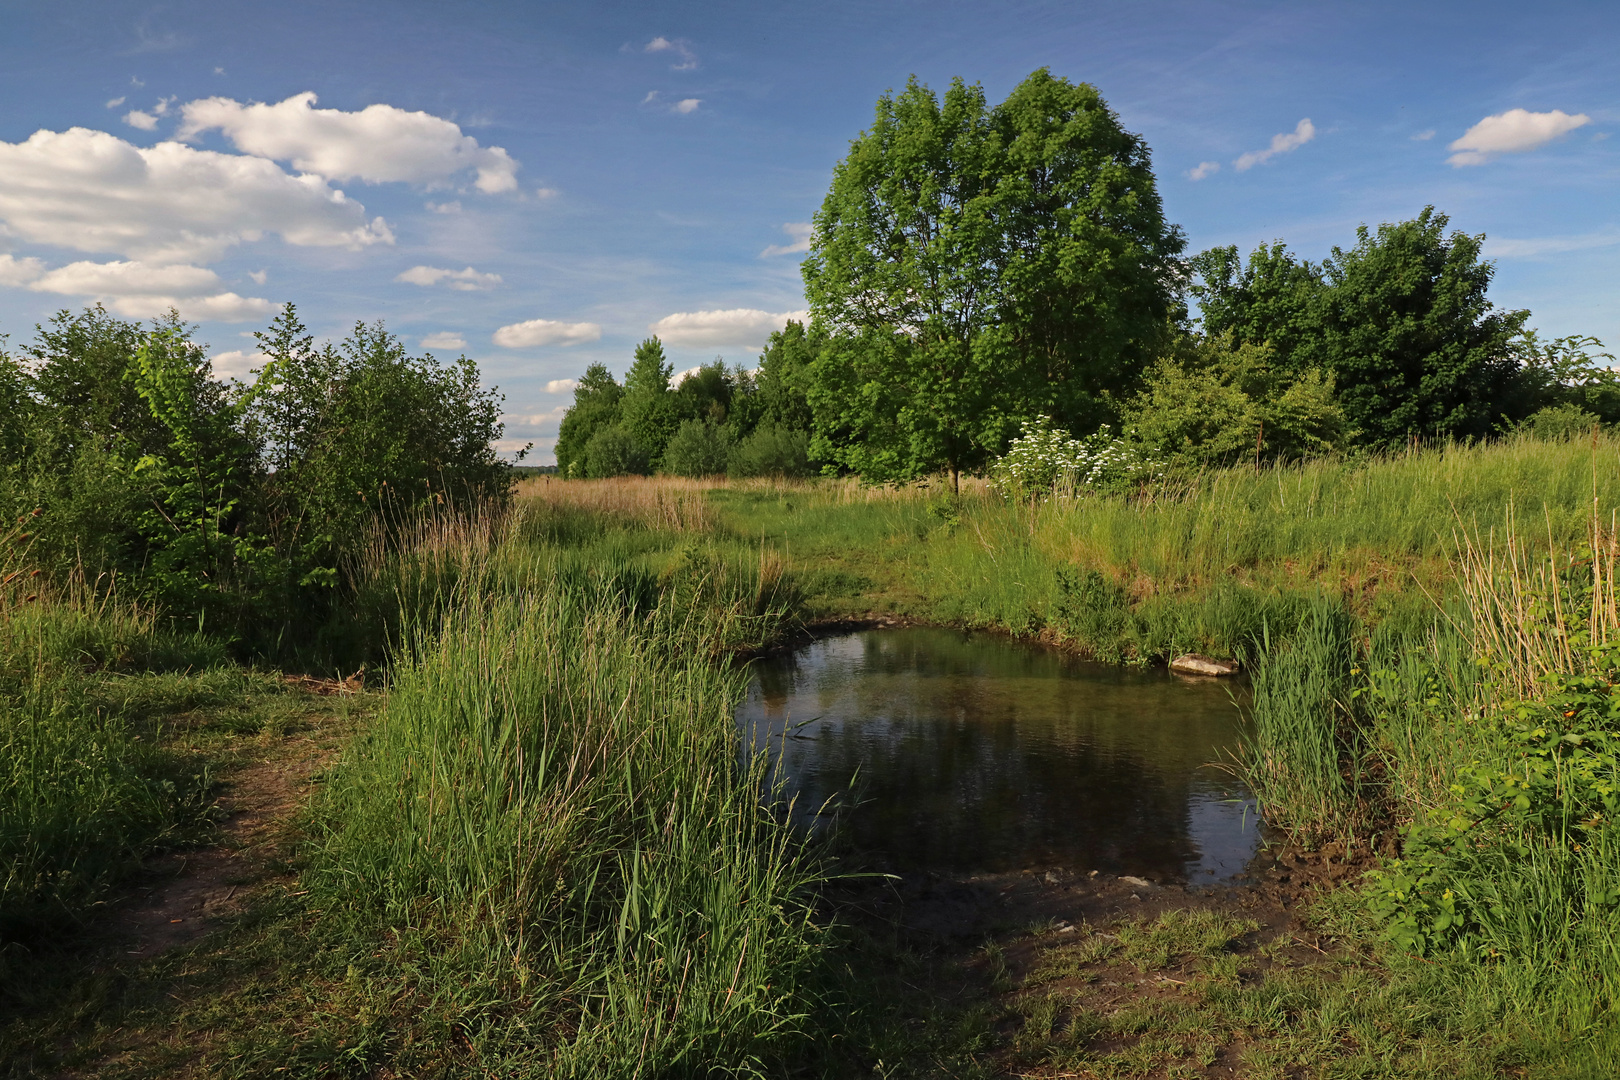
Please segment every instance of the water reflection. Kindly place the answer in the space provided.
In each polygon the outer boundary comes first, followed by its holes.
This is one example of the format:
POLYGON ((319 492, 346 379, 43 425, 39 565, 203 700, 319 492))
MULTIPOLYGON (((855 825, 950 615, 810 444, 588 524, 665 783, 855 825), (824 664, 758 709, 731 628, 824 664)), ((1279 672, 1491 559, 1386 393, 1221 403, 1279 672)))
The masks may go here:
POLYGON ((815 825, 828 813, 839 813, 847 840, 881 866, 963 872, 1058 866, 1212 883, 1236 876, 1258 847, 1254 805, 1229 774, 1206 766, 1236 742, 1240 721, 1229 684, 1090 664, 993 635, 915 628, 871 631, 819 641, 792 654, 757 661, 749 694, 738 710, 738 724, 757 749, 767 749, 785 770, 803 823, 815 825))

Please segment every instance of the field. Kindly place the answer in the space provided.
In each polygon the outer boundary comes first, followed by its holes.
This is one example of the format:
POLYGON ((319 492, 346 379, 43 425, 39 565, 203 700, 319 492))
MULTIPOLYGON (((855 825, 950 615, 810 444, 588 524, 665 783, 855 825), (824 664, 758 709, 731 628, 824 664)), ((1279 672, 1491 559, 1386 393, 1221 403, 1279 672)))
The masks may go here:
POLYGON ((236 663, 202 631, 185 632, 91 587, 31 591, 22 529, 7 538, 0 685, 5 700, 0 1058, 10 1075, 809 1076, 1599 1076, 1620 1049, 1612 1011, 1620 981, 1620 832, 1611 684, 1620 665, 1613 578, 1620 442, 1605 437, 1422 449, 1398 456, 1213 472, 1154 493, 1010 503, 984 487, 864 488, 851 481, 522 480, 509 514, 428 519, 403 546, 374 552, 344 616, 381 660, 366 673, 270 671, 236 663), (840 877, 835 853, 787 828, 766 776, 737 760, 732 715, 751 652, 875 617, 996 629, 1118 663, 1152 664, 1188 650, 1241 660, 1253 682, 1253 727, 1240 764, 1283 840, 1254 889, 1223 899, 1163 888, 1120 915, 1129 888, 1099 883, 1063 915, 1054 890, 1025 889, 1024 922, 975 921, 969 944, 917 930, 919 899, 840 877))

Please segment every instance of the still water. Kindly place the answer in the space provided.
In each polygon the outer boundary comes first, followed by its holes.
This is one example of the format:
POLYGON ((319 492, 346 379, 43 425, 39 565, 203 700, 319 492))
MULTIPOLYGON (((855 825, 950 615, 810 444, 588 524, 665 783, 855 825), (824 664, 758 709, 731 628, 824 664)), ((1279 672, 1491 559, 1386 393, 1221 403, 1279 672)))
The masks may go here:
POLYGON ((819 828, 836 816, 842 837, 867 861, 886 868, 962 873, 1057 867, 1211 884, 1237 877, 1258 848, 1254 802, 1230 774, 1208 766, 1235 748, 1242 723, 1232 683, 1098 665, 998 636, 933 628, 872 630, 819 641, 790 654, 755 661, 751 688, 737 715, 743 736, 782 767, 801 822, 819 828))

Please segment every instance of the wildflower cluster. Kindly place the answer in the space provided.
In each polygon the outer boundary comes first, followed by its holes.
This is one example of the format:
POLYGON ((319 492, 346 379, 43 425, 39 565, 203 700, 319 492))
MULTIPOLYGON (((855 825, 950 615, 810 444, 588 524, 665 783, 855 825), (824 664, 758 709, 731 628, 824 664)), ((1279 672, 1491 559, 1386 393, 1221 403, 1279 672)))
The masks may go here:
POLYGON ((1114 434, 1107 424, 1093 434, 1079 439, 1054 426, 1050 418, 1044 416, 1022 424, 1021 435, 1013 441, 1007 453, 993 464, 990 477, 997 489, 1010 496, 1048 495, 1056 491, 1086 489, 1097 491, 1121 491, 1163 477, 1163 463, 1132 442, 1114 434))

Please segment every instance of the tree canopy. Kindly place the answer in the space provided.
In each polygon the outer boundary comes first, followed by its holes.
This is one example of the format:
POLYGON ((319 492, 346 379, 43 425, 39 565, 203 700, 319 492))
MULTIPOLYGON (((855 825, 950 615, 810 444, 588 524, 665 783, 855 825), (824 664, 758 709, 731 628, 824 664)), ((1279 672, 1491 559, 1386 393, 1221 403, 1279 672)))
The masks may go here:
POLYGON ((880 97, 873 125, 853 142, 818 213, 803 272, 812 318, 829 337, 814 366, 810 399, 816 415, 815 454, 875 479, 901 479, 945 468, 954 476, 1000 450, 1024 418, 1045 413, 1072 425, 1093 425, 1112 414, 1117 396, 1131 388, 1178 303, 1183 235, 1165 220, 1144 141, 1124 129, 1093 86, 1070 83, 1042 69, 1031 74, 1000 104, 990 109, 981 88, 955 79, 941 99, 913 77, 899 95, 880 97))

